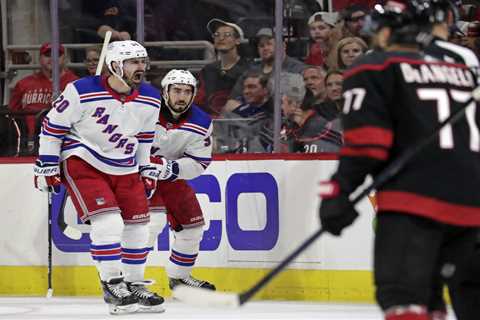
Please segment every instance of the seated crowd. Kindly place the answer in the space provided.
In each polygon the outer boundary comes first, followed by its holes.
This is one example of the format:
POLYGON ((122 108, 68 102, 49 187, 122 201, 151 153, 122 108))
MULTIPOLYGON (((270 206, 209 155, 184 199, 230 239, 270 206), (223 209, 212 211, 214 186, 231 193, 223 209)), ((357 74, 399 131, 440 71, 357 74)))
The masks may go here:
MULTIPOLYGON (((276 44, 275 29, 270 25, 260 26, 248 40, 239 24, 217 18, 210 19, 205 27, 211 37, 217 56, 217 60, 204 66, 197 75, 199 85, 195 103, 214 118, 214 151, 218 153, 260 153, 273 151, 274 91, 279 90, 281 97, 281 151, 306 153, 327 152, 337 152, 342 144, 342 129, 339 116, 342 105, 342 87, 343 73, 360 56, 375 48, 371 40, 361 30, 370 8, 356 3, 346 7, 340 12, 315 12, 304 22, 308 27, 308 47, 303 56, 289 56, 290 37, 282 35, 282 43, 276 44), (275 54, 277 45, 281 46, 281 82, 276 86, 273 82, 275 54), (245 43, 250 43, 255 50, 257 58, 242 54, 245 43)), ((17 121, 20 134, 20 152, 12 152, 17 155, 34 155, 37 151, 37 137, 43 114, 50 106, 52 93, 51 82, 52 65, 50 44, 45 42, 40 49, 40 70, 18 81, 10 94, 9 111, 17 121)), ((130 39, 132 28, 120 14, 117 1, 107 1, 108 5, 102 6, 102 23, 97 23, 94 34, 100 41, 107 31, 114 31, 114 39, 130 39)), ((480 23, 471 13, 468 17, 464 14, 451 36, 452 41, 468 47, 478 54, 480 45, 480 23)), ((100 47, 88 47, 84 53, 85 69, 78 72, 78 76, 94 75, 100 54, 100 47)), ((63 90, 67 83, 79 77, 65 67, 65 49, 60 46, 60 89, 63 90)), ((0 155, 12 155, 7 152, 0 147, 0 155)))

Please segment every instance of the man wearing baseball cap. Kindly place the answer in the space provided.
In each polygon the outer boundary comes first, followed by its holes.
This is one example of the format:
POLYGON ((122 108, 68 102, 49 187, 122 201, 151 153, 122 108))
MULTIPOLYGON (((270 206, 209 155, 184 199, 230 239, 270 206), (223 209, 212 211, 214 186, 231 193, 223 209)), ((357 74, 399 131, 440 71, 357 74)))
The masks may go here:
MULTIPOLYGON (((275 55, 275 34, 272 28, 266 27, 259 29, 256 34, 256 43, 258 54, 260 58, 260 62, 255 62, 250 65, 248 70, 259 72, 269 77, 273 74, 274 61, 275 55)), ((286 50, 286 43, 284 42, 280 44, 283 46, 282 51, 283 54, 282 59, 282 71, 300 74, 305 70, 306 66, 304 63, 287 55, 286 50)), ((233 88, 224 111, 231 111, 236 108, 241 104, 240 97, 243 91, 243 84, 246 73, 239 78, 239 79, 233 88)))
MULTIPOLYGON (((51 44, 47 42, 42 45, 39 50, 40 56, 39 58, 40 70, 31 75, 25 77, 17 82, 12 92, 9 104, 9 110, 16 112, 26 112, 25 123, 22 134, 22 139, 21 143, 22 153, 30 155, 35 153, 38 144, 37 137, 39 124, 41 123, 40 119, 36 119, 36 114, 45 109, 49 109, 52 101, 52 71, 51 44)), ((60 79, 60 89, 63 90, 68 83, 79 78, 74 73, 64 67, 65 63, 65 48, 60 44, 59 51, 60 79)))
POLYGON ((236 24, 215 18, 208 22, 207 29, 212 37, 215 49, 218 55, 218 60, 205 66, 200 72, 199 76, 200 84, 195 100, 196 104, 202 107, 206 112, 215 117, 220 115, 232 88, 238 79, 248 67, 248 61, 239 55, 238 48, 244 38, 243 30, 236 24))

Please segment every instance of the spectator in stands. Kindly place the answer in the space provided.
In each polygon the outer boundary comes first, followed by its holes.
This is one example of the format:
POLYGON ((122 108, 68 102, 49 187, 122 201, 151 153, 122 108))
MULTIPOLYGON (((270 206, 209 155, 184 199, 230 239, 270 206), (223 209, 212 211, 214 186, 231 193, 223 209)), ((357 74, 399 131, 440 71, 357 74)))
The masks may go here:
POLYGON ((103 13, 100 18, 100 22, 96 30, 97 35, 103 39, 107 31, 112 31, 111 41, 131 40, 135 29, 135 20, 129 17, 126 12, 121 12, 121 7, 118 0, 104 0, 103 13))
MULTIPOLYGON (((13 89, 9 105, 9 109, 13 112, 21 112, 26 114, 25 121, 26 137, 22 137, 22 149, 26 150, 25 154, 34 154, 38 145, 38 129, 41 122, 38 116, 41 111, 49 109, 52 101, 52 70, 51 47, 50 43, 44 43, 40 49, 40 57, 39 59, 40 67, 39 71, 18 81, 13 89)), ((60 77, 60 90, 63 90, 68 83, 77 79, 76 75, 65 67, 65 48, 60 44, 59 53, 60 77)))
POLYGON ((315 108, 318 114, 329 121, 330 121, 339 117, 342 108, 343 102, 342 93, 343 75, 341 71, 333 69, 329 71, 325 77, 326 98, 324 102, 315 105, 315 108))
POLYGON ((238 47, 244 38, 243 31, 238 25, 218 19, 212 19, 207 23, 207 28, 213 38, 214 46, 218 54, 219 60, 205 66, 201 71, 199 75, 199 80, 200 84, 196 98, 195 103, 201 107, 208 113, 214 117, 218 117, 221 113, 229 97, 231 90, 240 76, 248 69, 248 61, 240 56, 238 52, 238 47))
POLYGON ((291 126, 286 128, 286 134, 290 152, 312 153, 325 152, 338 152, 342 144, 342 130, 341 123, 339 118, 328 120, 317 113, 311 104, 308 103, 314 95, 311 91, 307 89, 303 102, 299 104, 298 103, 292 104, 289 117, 292 121, 290 122, 291 126))
POLYGON ((335 50, 336 54, 336 59, 337 61, 336 68, 342 70, 342 71, 348 68, 354 61, 357 58, 368 50, 368 47, 364 40, 358 37, 347 37, 342 39, 338 42, 335 50))
POLYGON ((334 29, 336 23, 338 18, 338 13, 326 12, 316 12, 309 18, 308 23, 311 44, 310 45, 308 54, 304 62, 310 65, 323 66, 327 63, 327 59, 331 51, 335 49, 337 43, 341 35, 338 29, 334 29))
MULTIPOLYGON (((85 49, 85 58, 84 62, 86 67, 87 73, 87 75, 91 76, 95 75, 101 52, 101 47, 96 46, 92 46, 85 49)), ((103 72, 107 72, 106 68, 104 68, 103 72)))
POLYGON ((318 104, 324 101, 326 95, 325 84, 325 78, 326 72, 324 68, 320 66, 309 66, 304 70, 303 74, 303 78, 306 88, 312 91, 314 99, 313 104, 318 104))
MULTIPOLYGON (((270 77, 273 71, 275 54, 275 42, 273 30, 270 28, 261 28, 256 35, 257 48, 260 59, 260 61, 251 64, 248 70, 260 72, 270 77)), ((282 71, 292 73, 301 74, 307 66, 302 62, 294 58, 290 57, 286 54, 286 44, 284 41, 283 44, 282 71)), ((237 107, 242 103, 238 99, 243 90, 243 84, 246 74, 245 72, 237 81, 233 88, 224 111, 229 112, 237 107)))
POLYGON ((230 112, 223 113, 224 121, 218 123, 213 130, 216 137, 216 148, 219 152, 240 153, 265 152, 259 138, 260 131, 267 122, 273 120, 273 105, 268 84, 269 80, 267 76, 257 71, 250 71, 246 76, 243 86, 243 94, 239 99, 243 103, 230 112))
POLYGON ((342 38, 347 37, 360 37, 360 33, 363 27, 365 17, 368 13, 368 8, 360 4, 352 4, 344 9, 342 16, 343 16, 342 38))

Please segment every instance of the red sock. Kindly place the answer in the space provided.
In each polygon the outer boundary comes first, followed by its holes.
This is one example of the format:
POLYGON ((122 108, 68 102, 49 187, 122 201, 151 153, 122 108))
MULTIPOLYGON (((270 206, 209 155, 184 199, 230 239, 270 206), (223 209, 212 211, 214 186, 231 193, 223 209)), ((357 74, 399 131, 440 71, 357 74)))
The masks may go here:
POLYGON ((385 313, 385 320, 431 320, 425 307, 417 305, 411 305, 407 306, 400 306, 389 308, 385 313))

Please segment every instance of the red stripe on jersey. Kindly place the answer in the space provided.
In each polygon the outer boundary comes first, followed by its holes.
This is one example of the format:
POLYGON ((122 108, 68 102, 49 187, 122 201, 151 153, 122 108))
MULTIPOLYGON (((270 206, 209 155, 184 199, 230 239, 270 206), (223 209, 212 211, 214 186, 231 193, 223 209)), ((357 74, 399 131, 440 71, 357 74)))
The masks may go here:
POLYGON ((380 160, 385 160, 387 159, 389 154, 387 149, 381 148, 377 148, 373 147, 365 148, 358 148, 360 147, 354 148, 346 146, 345 146, 341 148, 339 155, 342 156, 365 157, 367 157, 372 158, 380 160))
POLYGON ((474 207, 450 203, 442 200, 409 192, 393 191, 382 191, 377 193, 377 200, 379 212, 383 210, 405 212, 429 218, 445 223, 463 226, 480 226, 480 207, 474 207))
POLYGON ((387 59, 381 64, 362 64, 352 68, 344 72, 343 75, 344 80, 349 77, 350 77, 360 72, 369 70, 372 71, 381 71, 387 68, 389 65, 397 63, 406 63, 416 65, 426 64, 433 65, 439 65, 455 67, 460 68, 467 69, 468 67, 463 64, 452 63, 441 61, 426 61, 422 60, 410 59, 403 57, 392 57, 387 59))
POLYGON ((392 146, 393 140, 393 132, 388 129, 377 127, 367 126, 365 127, 357 128, 344 131, 344 140, 346 144, 351 145, 363 145, 367 144, 372 145, 377 145, 389 148, 392 146))

